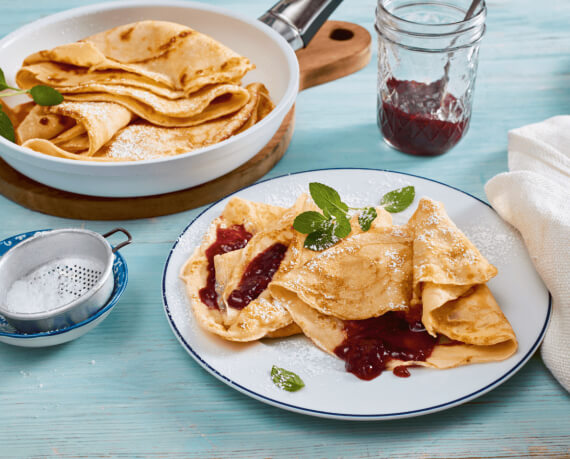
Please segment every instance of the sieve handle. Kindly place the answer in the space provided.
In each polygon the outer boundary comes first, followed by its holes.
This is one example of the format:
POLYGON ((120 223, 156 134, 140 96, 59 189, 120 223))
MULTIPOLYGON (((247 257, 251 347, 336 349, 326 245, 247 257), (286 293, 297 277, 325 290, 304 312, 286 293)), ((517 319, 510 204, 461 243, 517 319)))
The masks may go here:
POLYGON ((103 235, 104 239, 118 232, 120 232, 124 234, 127 238, 127 240, 120 243, 112 248, 112 252, 114 253, 132 242, 132 237, 131 235, 128 231, 123 228, 118 227, 104 234, 103 235))

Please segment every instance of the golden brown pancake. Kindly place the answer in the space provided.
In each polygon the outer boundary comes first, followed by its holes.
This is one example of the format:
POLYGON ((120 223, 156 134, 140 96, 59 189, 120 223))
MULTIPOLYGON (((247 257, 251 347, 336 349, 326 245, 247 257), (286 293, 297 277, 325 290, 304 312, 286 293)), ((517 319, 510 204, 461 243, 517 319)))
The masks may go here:
POLYGON ((129 110, 135 115, 155 125, 165 127, 186 127, 193 126, 231 114, 237 111, 247 103, 250 97, 246 88, 233 84, 220 84, 206 86, 188 96, 177 99, 171 99, 154 94, 144 89, 118 85, 111 85, 107 86, 92 84, 84 88, 77 89, 61 88, 60 90, 67 101, 88 102, 111 102, 122 106, 129 110))
POLYGON ((133 117, 131 112, 117 104, 105 103, 84 103, 64 102, 58 105, 50 107, 35 107, 17 128, 17 137, 24 147, 41 152, 65 157, 69 154, 79 153, 86 157, 91 157, 121 129, 128 125, 133 117))
POLYGON ((212 38, 183 25, 162 21, 141 21, 102 32, 75 43, 66 44, 28 56, 16 76, 17 84, 25 90, 39 84, 51 86, 63 94, 65 102, 61 106, 36 108, 18 125, 17 143, 39 152, 60 157, 90 161, 132 161, 177 155, 220 142, 249 128, 264 118, 274 107, 267 90, 261 83, 253 83, 245 87, 240 86, 243 76, 254 67, 248 60, 212 38))
POLYGON ((486 260, 479 251, 453 223, 448 217, 442 204, 428 199, 421 199, 416 211, 409 221, 408 226, 414 234, 414 298, 423 304, 422 322, 430 334, 442 333, 451 338, 471 344, 490 344, 514 338, 514 333, 485 284, 490 279, 496 275, 497 269, 486 260), (491 339, 483 340, 486 335, 491 339), (466 333, 470 327, 472 332, 466 333))
POLYGON ((361 231, 356 216, 351 219, 352 234, 326 250, 318 252, 304 248, 305 236, 292 229, 295 217, 305 211, 317 211, 316 206, 307 195, 301 195, 289 210, 241 200, 232 200, 220 218, 215 220, 203 244, 194 254, 182 271, 197 320, 204 328, 229 340, 246 341, 267 337, 283 337, 301 331, 319 347, 332 355, 340 355, 349 342, 351 326, 379 327, 377 320, 395 317, 407 327, 421 319, 420 329, 412 330, 428 340, 426 359, 417 354, 417 360, 404 361, 394 358, 385 363, 387 369, 412 365, 443 369, 471 363, 504 360, 517 350, 517 341, 511 326, 485 283, 498 272, 446 215, 443 204, 422 198, 415 213, 404 227, 392 225, 391 215, 381 208, 377 209, 378 217, 368 232, 361 231), (215 256, 216 285, 221 310, 203 309, 196 290, 205 280, 204 250, 211 244, 214 225, 246 223, 254 235, 244 248, 215 256), (267 288, 243 309, 232 308, 230 299, 243 278, 246 269, 258 255, 277 243, 287 246, 287 251, 267 288))
POLYGON ((261 83, 252 83, 245 89, 249 94, 249 102, 236 113, 218 118, 192 127, 172 128, 159 127, 142 120, 135 120, 132 112, 118 104, 102 102, 67 102, 51 107, 36 107, 24 120, 17 129, 18 137, 23 146, 46 154, 68 158, 95 161, 129 161, 173 156, 191 151, 220 142, 239 132, 253 116, 259 121, 258 112, 266 113, 274 107, 266 96, 267 90, 261 83))
MULTIPOLYGON (((87 69, 91 72, 102 71, 108 72, 108 79, 98 78, 99 83, 114 84, 112 76, 119 74, 126 80, 130 77, 124 73, 138 75, 137 81, 144 81, 148 84, 163 86, 189 94, 211 84, 239 82, 246 73, 254 67, 249 60, 210 37, 186 26, 170 22, 149 20, 120 26, 88 37, 78 42, 59 46, 53 49, 39 52, 27 57, 24 62, 24 70, 29 66, 41 63, 59 63, 87 69)), ((22 83, 28 84, 34 81, 28 74, 17 77, 22 83)), ((44 72, 35 71, 32 76, 36 78, 40 75, 45 84, 47 77, 44 72)), ((65 86, 72 86, 86 82, 70 79, 65 86)))
POLYGON ((201 327, 228 340, 237 341, 253 341, 277 332, 277 337, 281 334, 286 336, 295 332, 290 315, 284 308, 272 302, 268 292, 264 292, 256 299, 242 309, 236 309, 228 306, 226 289, 230 294, 236 284, 232 279, 240 279, 244 269, 255 255, 267 248, 266 242, 279 240, 286 243, 288 239, 287 233, 292 231, 278 224, 285 213, 284 208, 233 198, 227 205, 221 216, 213 221, 207 234, 203 241, 182 269, 180 275, 185 284, 194 315, 201 327), (245 248, 214 256, 216 280, 216 290, 218 294, 218 308, 213 308, 202 302, 199 291, 205 286, 208 273, 208 263, 206 251, 216 239, 217 227, 229 228, 235 225, 241 225, 253 235, 245 248), (239 274, 234 274, 234 270, 239 270, 239 274))
POLYGON ((331 248, 317 254, 303 265, 291 271, 282 279, 272 281, 271 288, 278 286, 292 291, 307 305, 326 315, 348 320, 360 320, 379 316, 391 310, 408 310, 412 284, 412 249, 411 238, 400 232, 393 232, 390 227, 381 231, 374 230, 349 237, 331 248))
POLYGON ((289 273, 285 277, 270 284, 270 291, 276 302, 283 305, 303 331, 318 347, 333 355, 347 337, 344 320, 362 320, 380 316, 391 310, 405 309, 379 306, 396 304, 400 298, 422 308, 422 322, 429 334, 441 338, 426 361, 388 361, 387 368, 416 365, 438 368, 448 368, 470 363, 502 360, 513 354, 517 347, 516 337, 508 321, 497 304, 485 282, 496 274, 496 268, 489 264, 472 243, 459 231, 446 214, 441 203, 422 198, 416 212, 405 227, 390 229, 406 242, 400 250, 392 252, 407 263, 409 274, 407 284, 391 279, 396 275, 399 280, 401 265, 379 262, 383 269, 374 272, 374 263, 380 260, 378 247, 388 239, 379 237, 383 232, 374 231, 355 235, 328 249, 289 273), (362 256, 359 249, 370 244, 370 251, 362 256), (412 284, 418 293, 414 298, 412 284), (372 301, 381 298, 385 298, 379 302, 372 301))

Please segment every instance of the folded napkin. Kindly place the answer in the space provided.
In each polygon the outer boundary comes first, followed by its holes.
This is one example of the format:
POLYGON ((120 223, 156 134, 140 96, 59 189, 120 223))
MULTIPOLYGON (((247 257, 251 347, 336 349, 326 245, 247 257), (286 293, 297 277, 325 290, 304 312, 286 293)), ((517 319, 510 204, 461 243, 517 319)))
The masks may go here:
POLYGON ((551 293, 553 301, 553 315, 541 348, 541 353, 544 363, 565 389, 570 392, 570 116, 558 116, 539 123, 526 126, 509 132, 508 160, 509 172, 498 174, 484 186, 488 199, 500 216, 520 231, 536 268, 551 293))

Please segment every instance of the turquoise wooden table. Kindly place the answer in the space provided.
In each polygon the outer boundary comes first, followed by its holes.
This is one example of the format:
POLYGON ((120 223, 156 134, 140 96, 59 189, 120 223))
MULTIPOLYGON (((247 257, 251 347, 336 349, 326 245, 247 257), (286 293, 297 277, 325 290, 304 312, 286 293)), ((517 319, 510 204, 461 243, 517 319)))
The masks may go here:
MULTIPOLYGON (((395 421, 373 422, 331 421, 288 412, 255 401, 219 382, 195 363, 178 343, 166 321, 161 301, 161 275, 165 260, 176 238, 201 209, 164 217, 134 221, 102 222, 67 220, 36 213, 0 197, 0 238, 40 228, 85 227, 102 233, 115 226, 124 226, 132 232, 135 243, 122 251, 128 263, 130 278, 126 293, 106 321, 79 340, 53 348, 27 349, 0 344, 0 457, 260 457, 566 457, 570 455, 570 398, 547 371, 537 353, 523 369, 497 389, 462 406, 426 416, 395 421)), ((548 2, 491 0, 488 4, 488 32, 482 44, 473 115, 469 134, 454 150, 438 158, 423 159, 398 153, 385 146, 375 124, 376 56, 365 69, 350 77, 302 92, 298 98, 296 131, 287 154, 266 177, 321 167, 358 167, 383 168, 421 175, 455 186, 485 200, 483 186, 490 177, 507 169, 507 130, 570 111, 570 3, 565 0, 552 0, 548 2)), ((33 20, 67 8, 93 3, 89 0, 27 0, 18 2, 1 0, 0 34, 5 34, 33 20)), ((373 31, 374 0, 344 1, 332 18, 355 22, 373 31)), ((215 3, 256 18, 270 5, 267 1, 221 0, 215 3)))

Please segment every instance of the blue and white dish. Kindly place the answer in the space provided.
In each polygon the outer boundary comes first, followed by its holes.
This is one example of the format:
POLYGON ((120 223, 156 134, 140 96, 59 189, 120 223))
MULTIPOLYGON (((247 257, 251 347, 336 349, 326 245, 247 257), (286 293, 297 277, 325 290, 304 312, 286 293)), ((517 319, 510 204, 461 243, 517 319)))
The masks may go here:
MULTIPOLYGON (((117 303, 119 299, 126 287, 128 279, 128 274, 126 262, 119 252, 115 252, 112 271, 113 271, 114 285, 112 294, 107 303, 89 317, 81 322, 60 329, 36 333, 26 333, 19 331, 10 325, 2 315, 0 315, 0 342, 22 347, 44 347, 58 345, 75 339, 83 335, 95 327, 106 318, 117 303)), ((20 234, 8 238, 0 242, 0 256, 19 243, 29 238, 39 232, 49 230, 40 230, 20 234)))
POLYGON ((551 304, 549 292, 536 272, 520 235, 499 217, 488 204, 460 190, 436 181, 404 173, 370 169, 326 169, 292 174, 263 181, 243 189, 212 205, 194 219, 182 233, 173 247, 166 264, 163 277, 163 302, 168 321, 175 335, 185 350, 208 372, 231 387, 255 399, 283 409, 314 416, 346 420, 383 420, 423 415, 457 406, 482 395, 503 383, 521 369, 541 343, 551 314, 551 304), (211 221, 220 214, 232 196, 289 207, 301 192, 307 192, 309 182, 320 182, 335 188, 349 205, 357 207, 375 205, 385 192, 408 185, 415 186, 417 199, 407 210, 393 216, 394 224, 404 224, 415 210, 419 198, 425 196, 443 202, 451 219, 498 269, 499 273, 488 285, 516 333, 519 346, 515 354, 504 361, 474 364, 446 370, 413 368, 411 378, 398 378, 388 371, 371 381, 362 381, 344 370, 344 362, 323 352, 301 335, 283 339, 263 340, 251 343, 234 343, 226 341, 201 329, 194 318, 184 286, 179 277, 180 269, 200 243, 211 221), (291 394, 276 387, 269 378, 272 364, 297 373, 305 383, 305 388, 291 394))

